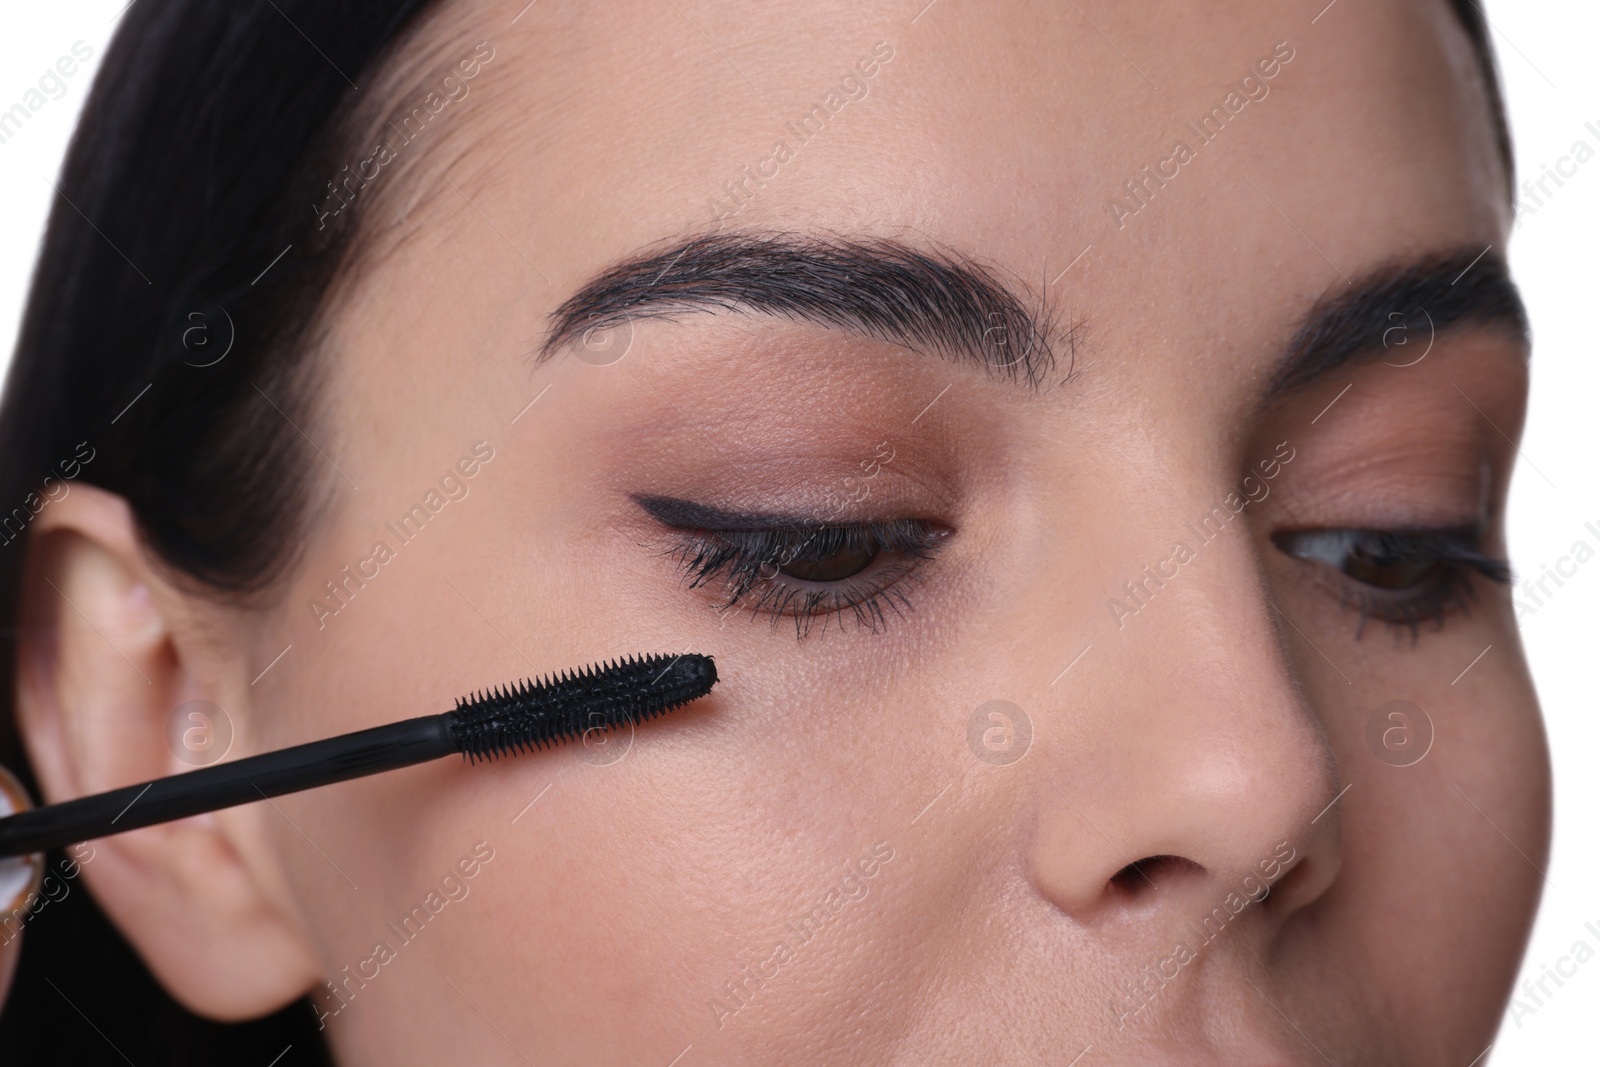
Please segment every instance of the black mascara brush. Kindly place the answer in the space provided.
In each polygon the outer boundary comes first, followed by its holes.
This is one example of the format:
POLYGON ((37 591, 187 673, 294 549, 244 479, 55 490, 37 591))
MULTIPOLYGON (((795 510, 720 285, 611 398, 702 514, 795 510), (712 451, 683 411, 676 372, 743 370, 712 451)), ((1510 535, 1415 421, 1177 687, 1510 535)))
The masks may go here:
POLYGON ((459 699, 455 710, 406 720, 217 765, 0 818, 0 857, 36 852, 461 753, 470 762, 565 743, 592 729, 605 730, 648 720, 707 694, 718 679, 711 656, 685 654, 642 656, 459 699))

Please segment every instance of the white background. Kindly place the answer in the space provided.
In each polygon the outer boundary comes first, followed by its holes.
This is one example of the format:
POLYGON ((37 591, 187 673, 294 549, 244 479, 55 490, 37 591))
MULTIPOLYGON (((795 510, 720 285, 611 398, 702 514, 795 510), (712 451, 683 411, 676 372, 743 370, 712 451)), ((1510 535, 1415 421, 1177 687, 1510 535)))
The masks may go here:
MULTIPOLYGON (((1581 165, 1523 218, 1511 244, 1510 259, 1532 316, 1536 338, 1531 409, 1510 499, 1510 545, 1515 572, 1536 578, 1581 539, 1600 551, 1600 479, 1595 472, 1600 364, 1595 332, 1600 316, 1600 157, 1581 165)), ((1600 928, 1600 764, 1600 712, 1595 695, 1600 649, 1600 558, 1590 561, 1523 621, 1523 635, 1547 719, 1556 772, 1556 828, 1545 899, 1520 981, 1538 978, 1581 938, 1599 952, 1600 928)), ((10 10, 0 40, 0 110, 11 107, 79 39, 93 48, 94 58, 0 150, 0 203, 4 221, 0 252, 0 358, 8 360, 54 181, 77 113, 125 0, 81 0, 69 4, 30 4, 10 10)), ((1589 0, 1490 0, 1520 177, 1535 180, 1571 153, 1578 139, 1600 154, 1600 6, 1589 0)), ((1536 1001, 1520 993, 1532 1012, 1508 1012, 1491 1054, 1480 1061, 1497 1067, 1600 1062, 1593 1038, 1600 1001, 1600 957, 1536 1001)), ((1525 863, 1508 844, 1505 863, 1525 863)))

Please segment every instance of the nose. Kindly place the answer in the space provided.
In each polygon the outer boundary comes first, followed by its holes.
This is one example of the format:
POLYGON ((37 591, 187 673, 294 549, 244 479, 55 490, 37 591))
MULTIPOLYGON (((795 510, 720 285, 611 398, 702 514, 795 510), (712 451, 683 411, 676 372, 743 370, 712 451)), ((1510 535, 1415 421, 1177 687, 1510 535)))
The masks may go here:
MULTIPOLYGON (((1067 741, 1046 747, 1038 766, 1030 861, 1033 883, 1060 911, 1089 924, 1137 913, 1170 912, 1193 925, 1222 905, 1231 914, 1271 895, 1273 913, 1284 915, 1322 894, 1340 863, 1335 819, 1321 817, 1336 792, 1334 758, 1296 670, 1313 671, 1321 661, 1312 649, 1294 650, 1289 642, 1306 640, 1279 613, 1252 540, 1245 530, 1231 530, 1207 544, 1185 537, 1193 558, 1161 567, 1162 582, 1141 581, 1137 602, 1119 582, 1128 615, 1108 609, 1109 624, 1066 690, 1052 686, 1049 730, 1067 741)), ((1346 684, 1329 668, 1332 684, 1346 684)))

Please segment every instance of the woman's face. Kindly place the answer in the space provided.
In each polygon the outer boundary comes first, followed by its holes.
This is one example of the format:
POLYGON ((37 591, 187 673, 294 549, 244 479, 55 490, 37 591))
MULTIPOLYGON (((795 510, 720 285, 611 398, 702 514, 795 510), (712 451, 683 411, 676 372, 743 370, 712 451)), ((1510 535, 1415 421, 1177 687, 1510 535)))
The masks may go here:
MULTIPOLYGON (((342 1061, 516 1063, 1470 1063, 1491 1040, 1541 886, 1549 817, 1544 739, 1506 588, 1456 557, 1504 557, 1504 506, 1523 416, 1528 354, 1506 318, 1485 312, 1507 233, 1509 199, 1473 52, 1442 0, 1312 7, 981 3, 956 0, 749 7, 713 2, 587 6, 517 0, 446 11, 480 41, 475 77, 410 140, 389 143, 414 185, 361 225, 400 228, 357 268, 335 307, 315 440, 332 497, 278 610, 241 621, 240 678, 213 691, 256 751, 444 709, 469 691, 637 652, 712 654, 722 679, 708 699, 636 730, 485 766, 443 761, 230 812, 330 980, 318 1013, 342 1061), (555 310, 585 291, 565 339, 541 356, 555 310), (1344 302, 1313 345, 1290 344, 1333 300, 1344 302)), ((386 176, 379 162, 343 212, 374 206, 386 176)))

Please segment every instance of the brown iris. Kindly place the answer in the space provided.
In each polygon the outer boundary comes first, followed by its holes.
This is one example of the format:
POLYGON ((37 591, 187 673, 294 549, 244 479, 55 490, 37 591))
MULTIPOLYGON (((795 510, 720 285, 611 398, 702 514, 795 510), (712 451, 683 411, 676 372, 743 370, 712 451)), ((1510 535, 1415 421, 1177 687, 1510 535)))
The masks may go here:
POLYGON ((1342 569, 1351 577, 1378 588, 1397 589, 1412 587, 1424 579, 1440 563, 1434 555, 1423 553, 1398 553, 1374 552, 1359 543, 1350 546, 1342 569))
POLYGON ((879 546, 870 544, 864 545, 853 545, 847 544, 838 547, 821 558, 793 560, 779 567, 779 573, 798 579, 817 582, 834 582, 859 574, 869 566, 879 553, 879 546))

